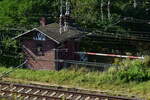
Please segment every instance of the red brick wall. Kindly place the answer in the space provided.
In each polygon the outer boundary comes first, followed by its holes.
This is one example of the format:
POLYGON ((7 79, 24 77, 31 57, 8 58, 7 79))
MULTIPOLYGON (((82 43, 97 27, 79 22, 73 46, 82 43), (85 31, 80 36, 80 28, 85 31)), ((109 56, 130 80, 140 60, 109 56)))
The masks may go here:
POLYGON ((38 69, 45 70, 49 69, 47 70, 55 70, 55 61, 54 63, 55 56, 55 51, 53 50, 56 46, 56 43, 51 40, 47 38, 46 37, 46 41, 43 41, 33 40, 32 36, 33 38, 34 34, 30 33, 22 37, 22 45, 24 45, 28 50, 24 49, 23 50, 26 55, 26 57, 28 60, 27 64, 26 64, 28 68, 37 70, 38 69), (42 44, 43 48, 43 55, 41 56, 37 55, 37 44, 40 44, 38 43, 42 44), (29 50, 31 51, 29 53, 28 49, 29 50))
POLYGON ((21 41, 23 46, 24 44, 25 48, 23 48, 23 50, 26 56, 26 59, 28 59, 28 61, 26 65, 28 68, 36 70, 42 69, 40 70, 58 70, 63 68, 64 67, 64 63, 57 62, 53 61, 56 59, 73 60, 78 60, 79 58, 80 57, 76 54, 74 52, 78 51, 79 47, 79 44, 73 41, 74 40, 69 40, 63 43, 64 46, 58 49, 66 49, 69 51, 67 52, 59 50, 57 51, 53 49, 57 48, 56 49, 58 48, 56 43, 50 39, 48 38, 46 38, 46 41, 43 41, 33 40, 33 36, 36 35, 33 33, 29 33, 21 37, 21 41), (42 44, 43 48, 42 47, 43 51, 43 55, 41 56, 40 57, 37 53, 37 44, 42 44))
MULTIPOLYGON (((56 58, 66 60, 79 60, 79 55, 74 52, 80 51, 79 50, 79 43, 72 40, 68 40, 70 41, 66 41, 63 45, 65 45, 63 47, 58 49, 55 54, 56 54, 56 58)), ((64 67, 69 67, 67 66, 63 63, 58 63, 58 68, 60 69, 64 67)), ((69 65, 68 63, 67 65, 69 65)))
POLYGON ((73 60, 77 59, 77 54, 74 52, 77 52, 79 48, 79 44, 73 41, 67 41, 63 44, 64 46, 56 50, 55 52, 59 54, 55 56, 57 57, 55 58, 59 57, 57 58, 61 59, 73 60))
POLYGON ((72 40, 69 40, 71 41, 67 41, 65 44, 65 47, 68 48, 68 57, 65 59, 74 60, 78 60, 78 54, 74 53, 78 51, 79 51, 79 43, 72 40))

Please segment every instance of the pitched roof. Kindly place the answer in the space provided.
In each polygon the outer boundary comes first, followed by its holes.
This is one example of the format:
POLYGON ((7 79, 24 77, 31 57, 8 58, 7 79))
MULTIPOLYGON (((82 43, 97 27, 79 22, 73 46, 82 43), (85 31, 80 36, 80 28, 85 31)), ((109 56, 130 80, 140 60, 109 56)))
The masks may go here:
POLYGON ((31 32, 31 31, 35 31, 35 30, 40 32, 47 36, 49 38, 53 40, 57 43, 60 43, 68 39, 73 38, 80 37, 78 36, 82 35, 83 32, 74 27, 70 27, 69 25, 69 30, 67 32, 63 32, 61 35, 59 32, 59 24, 55 23, 51 24, 49 24, 43 27, 44 26, 41 26, 37 28, 35 28, 20 35, 15 37, 16 38, 12 38, 15 39, 24 35, 31 32))

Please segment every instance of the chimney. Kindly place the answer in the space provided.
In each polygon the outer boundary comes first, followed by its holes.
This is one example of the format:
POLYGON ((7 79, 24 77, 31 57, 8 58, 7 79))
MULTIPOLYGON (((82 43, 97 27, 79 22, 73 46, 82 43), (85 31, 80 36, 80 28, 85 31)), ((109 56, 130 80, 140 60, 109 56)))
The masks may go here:
POLYGON ((46 25, 46 21, 45 17, 41 17, 40 20, 40 25, 44 27, 46 25))

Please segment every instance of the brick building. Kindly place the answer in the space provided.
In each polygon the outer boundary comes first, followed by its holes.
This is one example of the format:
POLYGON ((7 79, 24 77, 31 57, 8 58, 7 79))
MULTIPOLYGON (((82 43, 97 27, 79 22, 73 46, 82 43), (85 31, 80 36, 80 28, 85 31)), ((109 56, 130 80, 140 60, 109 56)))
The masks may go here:
POLYGON ((24 33, 20 35, 15 37, 14 39, 18 39, 22 45, 23 51, 25 55, 28 60, 26 67, 31 69, 38 70, 38 69, 45 70, 57 70, 61 69, 64 65, 64 63, 63 62, 59 62, 55 61, 58 59, 73 60, 79 59, 79 58, 75 53, 71 53, 78 51, 79 47, 79 43, 73 40, 83 35, 81 34, 83 33, 76 28, 74 27, 69 27, 69 29, 67 32, 63 32, 61 35, 59 32, 59 24, 55 23, 52 24, 44 25, 43 25, 37 28, 35 28, 24 33))

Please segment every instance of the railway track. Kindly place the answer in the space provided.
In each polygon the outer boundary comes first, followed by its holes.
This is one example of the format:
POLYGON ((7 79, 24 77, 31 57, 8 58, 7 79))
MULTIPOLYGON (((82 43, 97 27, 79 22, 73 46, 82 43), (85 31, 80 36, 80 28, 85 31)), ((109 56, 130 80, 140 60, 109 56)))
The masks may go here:
POLYGON ((70 91, 59 89, 50 88, 38 86, 28 85, 14 84, 10 83, 0 82, 0 96, 8 97, 12 97, 15 96, 15 98, 23 98, 23 100, 137 100, 139 99, 127 98, 116 96, 110 96, 102 94, 88 93, 79 92, 75 91, 70 91))

